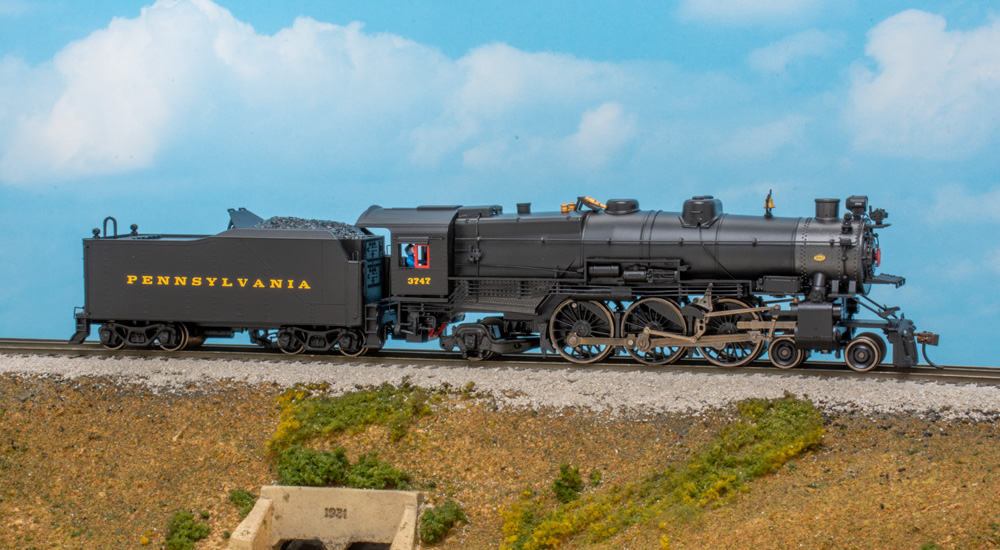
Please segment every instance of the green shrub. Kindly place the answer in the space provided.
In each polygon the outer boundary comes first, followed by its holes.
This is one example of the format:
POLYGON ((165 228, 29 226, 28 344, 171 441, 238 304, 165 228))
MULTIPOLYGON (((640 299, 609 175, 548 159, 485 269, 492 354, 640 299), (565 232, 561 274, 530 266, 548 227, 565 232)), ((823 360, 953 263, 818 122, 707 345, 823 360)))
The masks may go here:
POLYGON ((241 518, 243 518, 247 516, 253 508, 256 502, 256 497, 249 491, 242 489, 237 489, 229 491, 229 501, 237 506, 238 512, 241 518))
MULTIPOLYGON (((738 404, 740 418, 722 429, 718 435, 680 467, 653 472, 645 478, 622 487, 612 486, 601 492, 570 500, 544 514, 540 503, 524 501, 502 511, 504 522, 504 550, 536 550, 555 547, 584 532, 589 540, 599 542, 616 535, 629 526, 649 521, 670 510, 680 516, 720 502, 746 487, 746 483, 771 472, 789 460, 818 445, 824 432, 821 414, 811 403, 787 397, 773 400, 748 400, 738 404)), ((573 475, 568 466, 560 474, 560 478, 573 475)))
POLYGON ((368 489, 408 489, 411 475, 378 458, 375 453, 361 455, 355 463, 351 464, 343 447, 334 447, 332 451, 315 450, 293 445, 279 453, 278 466, 279 483, 283 485, 324 487, 339 486, 368 489))
POLYGON ((403 470, 394 467, 389 463, 379 459, 375 453, 361 455, 355 463, 351 465, 346 480, 346 485, 353 488, 374 489, 407 489, 412 476, 403 470))
POLYGON ((401 439, 406 433, 414 418, 430 414, 429 396, 426 391, 405 381, 397 387, 387 383, 374 388, 362 389, 336 397, 316 395, 308 388, 296 387, 279 396, 277 403, 281 410, 278 428, 267 445, 272 451, 279 452, 291 445, 304 442, 311 437, 346 430, 358 432, 373 424, 388 426, 393 440, 401 439))
POLYGON ((558 476, 554 481, 552 485, 552 489, 559 501, 563 503, 567 503, 577 499, 584 486, 582 477, 579 471, 579 467, 572 467, 566 463, 560 464, 560 472, 558 476))
POLYGON ((293 445, 280 452, 277 469, 281 485, 324 487, 344 485, 349 467, 349 461, 346 456, 346 451, 340 447, 335 447, 333 452, 305 448, 298 445, 293 445))
POLYGON ((440 507, 426 510, 420 517, 420 531, 421 541, 425 544, 435 544, 443 540, 455 524, 459 522, 467 522, 468 520, 464 512, 458 504, 449 499, 440 507))
POLYGON ((196 521, 193 513, 189 511, 176 511, 167 526, 165 546, 166 550, 193 550, 195 542, 205 538, 210 534, 210 528, 206 525, 196 521))
POLYGON ((545 516, 541 501, 529 489, 521 493, 520 500, 511 506, 501 509, 503 541, 501 545, 501 550, 520 550, 526 548, 539 523, 545 516))
POLYGON ((597 487, 601 484, 602 478, 602 472, 596 469, 591 471, 589 475, 590 483, 590 487, 597 487))

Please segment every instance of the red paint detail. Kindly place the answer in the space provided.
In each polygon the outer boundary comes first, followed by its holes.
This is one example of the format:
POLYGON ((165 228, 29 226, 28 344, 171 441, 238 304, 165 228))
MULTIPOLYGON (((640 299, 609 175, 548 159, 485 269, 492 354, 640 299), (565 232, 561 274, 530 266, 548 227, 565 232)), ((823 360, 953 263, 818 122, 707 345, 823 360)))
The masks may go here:
POLYGON ((881 248, 876 248, 875 251, 874 256, 875 266, 877 267, 881 265, 881 248))
POLYGON ((425 244, 418 244, 414 246, 415 259, 415 263, 414 267, 419 268, 428 269, 430 268, 429 253, 429 246, 425 244))
POLYGON ((429 334, 429 338, 435 338, 441 335, 447 327, 447 323, 443 323, 445 324, 442 324, 436 329, 429 334))

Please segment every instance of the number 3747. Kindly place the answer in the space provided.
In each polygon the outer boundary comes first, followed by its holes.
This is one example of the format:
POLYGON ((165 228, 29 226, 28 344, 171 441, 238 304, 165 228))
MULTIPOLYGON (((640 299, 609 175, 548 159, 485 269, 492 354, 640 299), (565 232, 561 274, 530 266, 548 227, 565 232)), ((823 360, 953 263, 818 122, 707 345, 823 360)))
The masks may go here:
POLYGON ((432 282, 430 277, 410 277, 406 279, 408 285, 428 285, 432 282))

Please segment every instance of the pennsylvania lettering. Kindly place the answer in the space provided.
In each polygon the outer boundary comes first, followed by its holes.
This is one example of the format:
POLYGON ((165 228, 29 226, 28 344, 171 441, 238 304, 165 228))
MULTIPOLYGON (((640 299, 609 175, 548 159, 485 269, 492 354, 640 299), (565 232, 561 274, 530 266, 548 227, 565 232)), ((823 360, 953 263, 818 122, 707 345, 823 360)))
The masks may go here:
POLYGON ((126 285, 176 286, 206 287, 275 289, 291 289, 310 290, 312 286, 305 280, 283 279, 255 279, 238 277, 233 279, 222 277, 182 276, 126 275, 126 285))

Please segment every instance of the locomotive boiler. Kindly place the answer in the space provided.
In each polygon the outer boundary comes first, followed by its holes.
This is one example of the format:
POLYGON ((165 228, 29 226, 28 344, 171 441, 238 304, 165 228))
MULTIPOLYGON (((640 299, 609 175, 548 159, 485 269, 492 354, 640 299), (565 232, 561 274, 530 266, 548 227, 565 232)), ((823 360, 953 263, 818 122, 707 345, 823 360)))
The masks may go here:
POLYGON ((170 331, 215 335, 250 330, 254 342, 293 353, 339 350, 350 355, 379 349, 392 337, 418 343, 438 339, 442 348, 475 360, 540 348, 576 363, 594 363, 614 354, 626 354, 643 364, 666 365, 688 355, 722 366, 742 366, 766 353, 772 364, 785 369, 800 365, 812 352, 837 353, 855 371, 871 370, 890 354, 893 365, 909 367, 918 363, 917 344, 937 344, 935 333, 917 333, 913 322, 867 297, 873 285, 902 286, 904 278, 876 273, 881 258, 876 231, 885 228, 886 211, 870 208, 866 196, 849 196, 842 216, 839 199, 817 199, 813 217, 793 218, 772 216, 769 195, 763 216, 725 214, 720 199, 700 195, 684 202, 680 212, 640 209, 636 199, 613 199, 604 204, 585 196, 552 212, 533 212, 529 204, 519 204, 515 213, 504 213, 500 206, 422 206, 414 208, 371 207, 357 219, 353 246, 342 236, 255 228, 256 216, 233 215, 229 230, 218 235, 187 238, 190 255, 184 262, 170 249, 171 239, 134 235, 85 239, 85 264, 116 265, 105 276, 110 287, 95 291, 88 280, 87 306, 77 316, 78 340, 85 338, 91 323, 101 323, 101 341, 111 347, 134 340, 175 350, 170 331), (114 295, 114 286, 158 276, 148 259, 169 255, 167 264, 192 266, 183 276, 193 277, 212 249, 213 273, 259 272, 296 272, 315 263, 318 249, 313 241, 327 242, 321 256, 332 264, 307 269, 313 293, 300 288, 286 294, 246 293, 234 304, 215 294, 222 289, 185 287, 172 297, 156 284, 132 286, 145 308, 96 314, 114 295), (175 304, 214 300, 220 307, 195 317, 178 310, 175 304), (364 273, 364 283, 343 284, 345 275, 324 274, 364 273), (126 250, 133 253, 107 253, 96 261, 89 256, 104 247, 126 250), (391 239, 385 249, 373 229, 388 230, 391 239), (286 302, 297 317, 272 315, 286 302), (203 240, 214 242, 217 249, 192 245, 203 240), (279 243, 256 253, 265 240, 279 243), (334 314, 337 308, 350 308, 352 315, 334 314), (120 337, 104 341, 111 327, 120 337))

